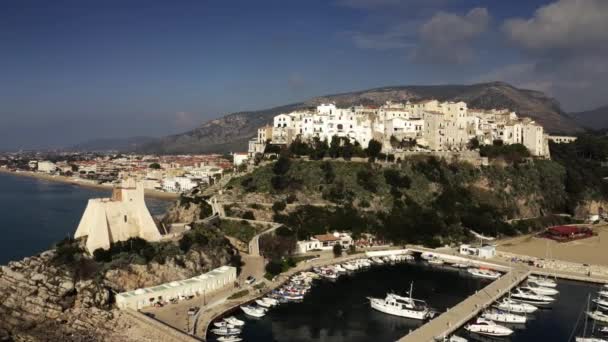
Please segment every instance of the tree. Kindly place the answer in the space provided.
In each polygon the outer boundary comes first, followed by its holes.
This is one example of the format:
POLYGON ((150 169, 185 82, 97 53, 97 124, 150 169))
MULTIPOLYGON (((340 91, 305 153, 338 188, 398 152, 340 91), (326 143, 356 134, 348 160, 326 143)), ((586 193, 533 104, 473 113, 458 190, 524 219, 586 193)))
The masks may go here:
POLYGON ((281 155, 277 161, 275 163, 273 167, 273 172, 277 175, 285 175, 288 171, 290 167, 291 163, 290 159, 286 156, 285 155, 281 155))
POLYGON ((331 140, 328 152, 329 156, 334 159, 339 157, 340 156, 341 144, 341 138, 335 135, 334 135, 331 140))
POLYGON ((282 201, 278 201, 274 203, 272 207, 273 211, 277 212, 282 211, 286 208, 286 203, 282 201))
POLYGON ((480 143, 477 137, 472 137, 467 145, 467 147, 469 150, 473 150, 479 148, 480 144, 480 143))
POLYGON ((158 163, 153 163, 149 165, 149 168, 152 169, 157 170, 161 169, 161 165, 158 163))
POLYGON ((341 244, 338 243, 333 246, 333 253, 336 258, 341 256, 342 254, 343 249, 341 244))
POLYGON ((362 187, 368 191, 372 192, 376 192, 377 190, 377 186, 378 186, 375 180, 373 172, 369 169, 363 169, 365 170, 360 170, 357 174, 357 183, 362 186, 362 187))
POLYGON ((382 147, 382 142, 381 144, 378 140, 371 139, 366 150, 368 156, 371 160, 375 160, 377 158, 381 151, 382 147))

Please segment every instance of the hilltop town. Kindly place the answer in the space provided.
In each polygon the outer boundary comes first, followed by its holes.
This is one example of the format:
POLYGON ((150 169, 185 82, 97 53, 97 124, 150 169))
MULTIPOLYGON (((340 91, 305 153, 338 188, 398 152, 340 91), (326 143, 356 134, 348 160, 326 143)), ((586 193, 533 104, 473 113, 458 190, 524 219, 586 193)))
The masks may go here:
POLYGON ((480 146, 498 143, 506 145, 522 144, 529 150, 532 156, 550 158, 550 153, 547 142, 552 141, 560 143, 574 141, 576 137, 548 135, 542 126, 530 118, 520 117, 515 112, 505 109, 496 109, 488 110, 469 108, 465 102, 441 102, 437 100, 425 100, 427 101, 398 103, 389 101, 378 107, 361 105, 344 108, 340 108, 333 104, 322 104, 313 109, 296 111, 276 115, 273 119, 273 124, 259 128, 257 136, 249 142, 248 154, 251 158, 257 153, 264 153, 267 145, 289 145, 297 139, 308 142, 316 139, 330 143, 334 139, 348 139, 350 143, 357 144, 366 149, 372 140, 381 142, 384 154, 399 154, 406 150, 418 152, 434 152, 450 151, 459 152, 475 149, 480 146))

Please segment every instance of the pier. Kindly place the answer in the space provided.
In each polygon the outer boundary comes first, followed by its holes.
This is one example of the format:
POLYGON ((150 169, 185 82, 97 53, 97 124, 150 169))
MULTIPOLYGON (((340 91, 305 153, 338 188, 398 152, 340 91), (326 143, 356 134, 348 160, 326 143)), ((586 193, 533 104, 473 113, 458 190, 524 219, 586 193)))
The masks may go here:
POLYGON ((479 314, 479 313, 501 297, 505 295, 529 276, 531 272, 528 268, 522 267, 514 267, 504 275, 473 295, 447 311, 399 340, 401 342, 407 342, 440 341, 451 334, 479 314))

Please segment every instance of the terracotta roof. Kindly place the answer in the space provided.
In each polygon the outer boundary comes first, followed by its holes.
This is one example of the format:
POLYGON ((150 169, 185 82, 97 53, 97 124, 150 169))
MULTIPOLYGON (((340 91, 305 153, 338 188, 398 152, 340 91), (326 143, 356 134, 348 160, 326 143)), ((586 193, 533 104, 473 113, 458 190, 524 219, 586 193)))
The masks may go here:
POLYGON ((314 237, 321 242, 337 241, 341 239, 338 237, 336 237, 332 234, 324 234, 322 235, 315 235, 314 237))

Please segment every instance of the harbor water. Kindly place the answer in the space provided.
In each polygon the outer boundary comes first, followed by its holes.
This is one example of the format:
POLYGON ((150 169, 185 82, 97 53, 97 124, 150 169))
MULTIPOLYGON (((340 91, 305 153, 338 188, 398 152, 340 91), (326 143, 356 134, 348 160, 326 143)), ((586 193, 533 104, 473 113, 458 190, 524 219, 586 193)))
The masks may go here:
MULTIPOLYGON (((0 225, 0 232, 3 236, 0 240, 0 264, 5 264, 10 261, 33 255, 48 249, 59 240, 73 235, 89 199, 99 197, 109 197, 110 191, 97 190, 64 183, 46 181, 28 177, 0 173, 0 214, 2 218, 0 225)), ((163 214, 170 202, 147 198, 146 202, 153 215, 163 214)))
MULTIPOLYGON (((365 341, 382 342, 395 341, 423 323, 419 321, 388 315, 371 309, 367 297, 383 297, 389 292, 405 295, 409 290, 410 282, 414 281, 414 298, 424 300, 434 309, 441 312, 457 304, 476 291, 480 290, 492 281, 474 278, 465 271, 446 266, 432 266, 420 262, 373 266, 369 269, 342 276, 335 281, 318 280, 301 303, 282 304, 270 310, 264 318, 250 318, 239 311, 234 313, 236 317, 246 322, 241 335, 244 341, 319 341, 328 342, 365 341)), ((560 293, 552 306, 530 315, 527 324, 520 326, 508 326, 516 331, 510 338, 490 338, 472 335, 461 329, 456 334, 471 341, 510 341, 517 342, 560 341, 575 341, 570 337, 582 334, 584 319, 582 312, 586 305, 588 294, 596 293, 599 286, 587 283, 557 280, 560 293)), ((210 333, 209 340, 214 341, 214 336, 210 333)), ((592 325, 590 321, 588 331, 592 325)))

